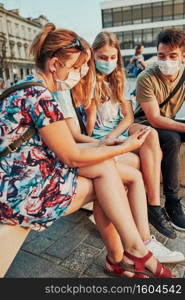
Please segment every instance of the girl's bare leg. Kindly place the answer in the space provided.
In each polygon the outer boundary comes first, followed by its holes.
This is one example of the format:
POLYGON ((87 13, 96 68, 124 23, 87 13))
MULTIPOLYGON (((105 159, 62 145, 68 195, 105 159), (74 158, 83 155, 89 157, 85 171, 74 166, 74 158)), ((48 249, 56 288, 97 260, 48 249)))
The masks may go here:
MULTIPOLYGON (((139 151, 140 160, 143 177, 147 192, 148 203, 151 205, 160 205, 160 179, 161 165, 162 153, 160 147, 157 131, 156 133, 155 129, 151 129, 151 131, 147 137, 145 141, 138 151, 139 151)), ((143 127, 143 125, 137 124, 133 124, 133 125, 129 131, 130 135, 134 134, 135 132, 143 127)))

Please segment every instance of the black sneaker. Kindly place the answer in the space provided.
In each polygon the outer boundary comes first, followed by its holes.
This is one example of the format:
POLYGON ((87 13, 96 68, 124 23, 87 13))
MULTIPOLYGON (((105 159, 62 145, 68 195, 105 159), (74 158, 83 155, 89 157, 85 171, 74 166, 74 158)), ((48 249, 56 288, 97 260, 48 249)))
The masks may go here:
POLYGON ((148 209, 148 218, 150 223, 162 234, 167 237, 171 239, 175 239, 176 237, 177 236, 175 231, 171 224, 170 225, 169 219, 166 213, 165 208, 161 208, 161 206, 150 206, 149 204, 148 209))
POLYGON ((181 202, 182 198, 179 199, 172 203, 168 204, 168 202, 166 202, 165 208, 166 206, 166 211, 172 223, 172 226, 176 229, 181 231, 185 231, 185 214, 183 210, 183 206, 181 202))

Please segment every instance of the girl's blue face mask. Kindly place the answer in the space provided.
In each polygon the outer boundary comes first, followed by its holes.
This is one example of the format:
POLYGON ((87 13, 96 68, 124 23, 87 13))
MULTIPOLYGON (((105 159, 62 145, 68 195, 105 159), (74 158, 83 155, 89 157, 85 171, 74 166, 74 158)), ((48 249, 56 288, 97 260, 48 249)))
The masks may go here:
POLYGON ((117 59, 115 59, 111 61, 107 61, 95 59, 95 61, 96 69, 100 72, 106 75, 108 75, 112 73, 115 69, 117 66, 117 59))

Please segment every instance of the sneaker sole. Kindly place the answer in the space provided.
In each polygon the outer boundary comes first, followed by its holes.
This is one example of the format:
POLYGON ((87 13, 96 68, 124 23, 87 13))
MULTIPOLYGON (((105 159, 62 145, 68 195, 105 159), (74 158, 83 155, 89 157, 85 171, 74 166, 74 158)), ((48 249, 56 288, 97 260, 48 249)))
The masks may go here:
POLYGON ((185 232, 185 228, 177 227, 179 226, 175 225, 171 220, 171 224, 176 230, 180 231, 185 232))
POLYGON ((181 263, 185 261, 185 259, 178 260, 174 261, 176 260, 171 261, 167 261, 161 260, 158 258, 158 259, 160 263, 171 264, 176 264, 181 263))

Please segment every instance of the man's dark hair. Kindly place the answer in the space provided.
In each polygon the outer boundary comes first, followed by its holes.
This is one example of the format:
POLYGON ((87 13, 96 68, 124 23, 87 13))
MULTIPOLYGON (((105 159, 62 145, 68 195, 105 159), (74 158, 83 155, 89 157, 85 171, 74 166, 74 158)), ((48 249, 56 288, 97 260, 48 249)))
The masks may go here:
POLYGON ((185 49, 185 35, 184 31, 176 29, 167 29, 159 33, 157 40, 157 49, 160 43, 162 43, 166 45, 168 45, 172 48, 183 48, 183 52, 185 49))

